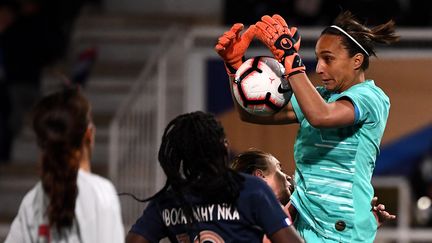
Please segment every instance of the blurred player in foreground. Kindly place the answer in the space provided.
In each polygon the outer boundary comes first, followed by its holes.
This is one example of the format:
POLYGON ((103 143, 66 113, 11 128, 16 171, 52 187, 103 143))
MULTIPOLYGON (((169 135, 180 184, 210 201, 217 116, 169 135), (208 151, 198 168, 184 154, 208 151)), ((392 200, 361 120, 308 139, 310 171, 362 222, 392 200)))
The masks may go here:
MULTIPOLYGON (((291 195, 295 190, 295 186, 291 176, 286 175, 282 170, 280 162, 271 154, 256 149, 252 149, 238 155, 233 159, 232 168, 237 171, 256 176, 264 180, 272 189, 284 210, 291 219, 295 220, 297 213, 294 208, 290 206, 289 202, 291 195)), ((385 210, 385 205, 377 203, 378 198, 374 197, 371 203, 372 209, 377 221, 378 227, 387 221, 393 220, 397 217, 389 213, 385 210)), ((263 242, 270 242, 265 236, 263 242)))
POLYGON ((210 114, 202 112, 194 112, 178 116, 168 124, 163 135, 159 153, 159 162, 167 177, 166 183, 162 190, 149 199, 141 201, 150 201, 143 214, 132 227, 126 239, 127 243, 158 242, 167 236, 172 242, 261 242, 265 233, 274 242, 303 242, 291 225, 291 221, 286 216, 270 188, 261 180, 252 176, 238 173, 231 169, 228 157, 228 150, 224 130, 220 123, 210 114))
POLYGON ((294 154, 296 165, 296 189, 291 198, 292 204, 298 212, 295 223, 296 228, 307 242, 373 242, 377 229, 377 223, 369 206, 374 194, 371 179, 380 143, 387 121, 390 105, 389 98, 373 81, 365 78, 365 71, 369 66, 369 57, 375 55, 376 43, 389 44, 399 39, 395 34, 393 21, 370 28, 359 23, 350 12, 344 12, 335 20, 335 24, 324 29, 317 42, 315 49, 317 60, 316 71, 322 80, 323 86, 315 88, 309 80, 302 61, 298 53, 301 38, 296 28, 290 28, 281 16, 263 16, 260 21, 253 25, 242 35, 240 33, 243 28, 243 24, 235 24, 230 30, 220 37, 215 49, 225 62, 231 80, 235 71, 242 63, 243 57, 252 39, 256 37, 267 46, 277 60, 284 64, 286 76, 294 94, 285 109, 271 116, 265 117, 254 116, 237 107, 242 121, 263 124, 286 124, 299 122, 300 126, 295 145, 294 154))
POLYGON ((90 160, 94 143, 95 128, 92 120, 90 103, 77 89, 67 89, 45 97, 38 102, 34 109, 33 126, 41 153, 40 159, 41 167, 41 173, 40 180, 32 190, 26 194, 20 206, 18 214, 14 220, 5 243, 51 242, 80 242, 85 243, 106 242, 119 243, 124 242, 124 230, 121 217, 120 205, 116 191, 111 182, 90 172, 90 160))

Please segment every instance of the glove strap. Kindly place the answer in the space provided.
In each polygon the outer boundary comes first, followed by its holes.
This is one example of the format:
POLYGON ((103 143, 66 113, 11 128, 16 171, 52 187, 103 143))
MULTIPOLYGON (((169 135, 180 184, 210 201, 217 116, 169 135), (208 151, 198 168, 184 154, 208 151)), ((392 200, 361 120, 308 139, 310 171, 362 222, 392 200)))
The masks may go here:
POLYGON ((300 57, 296 52, 295 54, 291 56, 287 56, 284 61, 284 64, 286 72, 286 79, 287 79, 292 76, 300 73, 304 73, 306 68, 305 67, 300 57))
MULTIPOLYGON (((230 77, 235 75, 235 74, 237 70, 238 69, 236 69, 231 65, 229 63, 225 62, 225 64, 224 62, 227 73, 230 77)), ((244 56, 241 58, 241 62, 240 65, 244 63, 246 60, 244 56)))
POLYGON ((237 70, 232 66, 230 64, 226 63, 225 62, 225 67, 228 75, 230 76, 234 76, 237 70))

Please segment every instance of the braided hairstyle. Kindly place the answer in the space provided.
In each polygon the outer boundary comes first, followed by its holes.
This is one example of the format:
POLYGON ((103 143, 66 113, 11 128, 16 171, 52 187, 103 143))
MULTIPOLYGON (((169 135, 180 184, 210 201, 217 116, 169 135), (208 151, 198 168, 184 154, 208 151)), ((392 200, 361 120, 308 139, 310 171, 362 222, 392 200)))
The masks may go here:
POLYGON ((234 204, 237 199, 242 188, 244 178, 229 167, 228 150, 224 130, 221 124, 217 121, 213 115, 205 112, 197 111, 198 112, 189 113, 178 116, 168 124, 163 134, 162 140, 158 156, 159 162, 167 177, 166 183, 163 189, 150 198, 143 200, 138 200, 143 202, 151 200, 163 193, 168 191, 175 195, 175 199, 180 203, 189 223, 196 221, 192 211, 193 205, 184 195, 192 195, 201 199, 201 204, 220 203, 234 204))
POLYGON ((395 34, 395 24, 393 20, 388 21, 387 23, 376 26, 370 28, 358 22, 350 11, 343 12, 335 19, 334 24, 341 28, 355 39, 369 54, 368 55, 355 43, 344 34, 336 28, 328 27, 322 31, 321 35, 327 34, 340 36, 342 39, 342 44, 348 51, 350 57, 353 57, 355 54, 360 53, 364 55, 364 60, 361 67, 364 71, 369 67, 369 56, 376 56, 375 47, 376 44, 384 44, 388 45, 398 41, 400 37, 395 34))
POLYGON ((59 233, 65 228, 71 227, 75 216, 75 204, 78 193, 78 188, 76 183, 80 160, 77 156, 77 152, 83 147, 83 139, 88 126, 91 122, 90 113, 90 105, 86 98, 82 96, 78 89, 67 89, 42 98, 36 105, 33 112, 33 128, 36 134, 38 147, 41 149, 41 178, 43 190, 50 200, 46 211, 50 225, 56 227, 59 233))

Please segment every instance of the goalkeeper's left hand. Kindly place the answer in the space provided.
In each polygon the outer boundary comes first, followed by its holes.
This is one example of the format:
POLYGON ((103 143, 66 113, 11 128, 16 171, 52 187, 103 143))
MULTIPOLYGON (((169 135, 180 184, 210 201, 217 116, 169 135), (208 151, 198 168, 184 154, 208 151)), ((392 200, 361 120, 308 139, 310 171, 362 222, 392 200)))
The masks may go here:
POLYGON ((396 215, 393 215, 386 211, 385 206, 384 204, 377 204, 378 198, 379 197, 373 197, 372 201, 371 202, 372 209, 371 210, 373 213, 375 217, 377 222, 377 226, 379 227, 386 222, 389 221, 396 219, 396 215))
POLYGON ((227 70, 228 75, 232 76, 235 75, 236 70, 240 67, 243 62, 243 58, 246 51, 254 37, 256 31, 256 27, 252 24, 242 35, 241 32, 244 28, 244 25, 240 23, 237 23, 232 26, 230 30, 226 32, 221 36, 219 37, 218 42, 215 47, 216 52, 221 56, 225 63, 227 70))
POLYGON ((256 36, 268 47, 273 54, 275 58, 283 64, 285 68, 285 73, 288 77, 305 71, 305 67, 298 53, 301 39, 296 27, 290 29, 285 20, 281 16, 276 14, 271 17, 267 15, 263 16, 256 24, 257 30, 256 36))

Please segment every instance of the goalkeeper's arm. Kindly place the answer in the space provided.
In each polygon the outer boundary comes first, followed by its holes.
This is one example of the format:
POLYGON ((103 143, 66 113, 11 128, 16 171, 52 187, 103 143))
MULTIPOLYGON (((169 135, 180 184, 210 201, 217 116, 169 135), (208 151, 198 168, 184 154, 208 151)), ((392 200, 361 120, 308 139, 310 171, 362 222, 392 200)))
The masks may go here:
POLYGON ((297 52, 300 46, 300 39, 299 35, 293 35, 292 30, 297 31, 297 29, 290 28, 282 17, 278 15, 271 17, 266 15, 262 17, 260 21, 256 23, 257 29, 256 36, 266 45, 273 54, 285 67, 285 73, 301 109, 305 117, 312 126, 324 128, 327 127, 340 127, 354 124, 354 105, 348 100, 339 100, 335 102, 327 103, 324 100, 310 81, 305 72, 305 68, 297 52))

